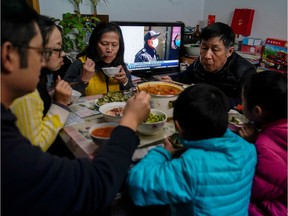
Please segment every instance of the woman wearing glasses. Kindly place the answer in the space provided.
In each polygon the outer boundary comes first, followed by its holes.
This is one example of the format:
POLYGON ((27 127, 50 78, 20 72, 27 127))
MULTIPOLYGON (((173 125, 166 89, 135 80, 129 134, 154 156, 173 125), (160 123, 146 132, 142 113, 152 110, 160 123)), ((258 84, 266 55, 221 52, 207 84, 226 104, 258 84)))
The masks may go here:
POLYGON ((63 64, 63 57, 66 55, 62 49, 62 42, 61 29, 49 18, 44 16, 40 16, 39 24, 43 40, 43 46, 44 48, 41 52, 42 58, 44 62, 45 68, 42 68, 39 82, 37 88, 34 92, 15 100, 11 107, 12 112, 17 116, 17 126, 22 134, 31 141, 33 145, 40 146, 43 151, 46 151, 52 144, 55 140, 60 129, 62 129, 68 117, 69 113, 68 105, 70 101, 72 90, 68 83, 58 77, 55 86, 53 97, 51 98, 47 88, 47 75, 52 73, 53 71, 57 71, 63 64))
POLYGON ((64 75, 64 80, 71 82, 75 82, 78 84, 72 86, 75 90, 79 91, 84 95, 106 94, 109 91, 116 91, 128 89, 133 87, 131 76, 124 62, 124 42, 121 29, 117 24, 109 22, 110 23, 99 23, 94 29, 90 37, 88 47, 77 56, 77 60, 72 63, 64 75), (112 78, 105 75, 102 70, 103 67, 119 67, 121 71, 112 78))

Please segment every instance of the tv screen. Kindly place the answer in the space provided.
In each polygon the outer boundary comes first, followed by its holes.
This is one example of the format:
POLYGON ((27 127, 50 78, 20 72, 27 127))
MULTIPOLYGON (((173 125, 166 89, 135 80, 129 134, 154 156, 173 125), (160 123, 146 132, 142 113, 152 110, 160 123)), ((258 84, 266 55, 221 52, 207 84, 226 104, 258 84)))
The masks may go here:
POLYGON ((132 75, 138 76, 144 78, 152 77, 154 75, 168 74, 171 73, 178 72, 180 68, 180 58, 182 51, 182 40, 184 32, 184 23, 180 22, 120 22, 116 22, 120 27, 123 34, 125 47, 124 60, 128 68, 132 73, 132 75))

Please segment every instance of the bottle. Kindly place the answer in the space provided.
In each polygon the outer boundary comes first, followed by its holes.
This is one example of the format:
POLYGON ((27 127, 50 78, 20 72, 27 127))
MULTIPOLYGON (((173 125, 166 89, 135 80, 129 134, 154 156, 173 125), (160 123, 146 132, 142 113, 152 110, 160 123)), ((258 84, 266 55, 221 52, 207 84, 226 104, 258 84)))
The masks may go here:
POLYGON ((200 32, 201 34, 200 30, 200 26, 198 25, 196 25, 196 30, 193 32, 192 37, 194 40, 196 44, 200 39, 200 32))

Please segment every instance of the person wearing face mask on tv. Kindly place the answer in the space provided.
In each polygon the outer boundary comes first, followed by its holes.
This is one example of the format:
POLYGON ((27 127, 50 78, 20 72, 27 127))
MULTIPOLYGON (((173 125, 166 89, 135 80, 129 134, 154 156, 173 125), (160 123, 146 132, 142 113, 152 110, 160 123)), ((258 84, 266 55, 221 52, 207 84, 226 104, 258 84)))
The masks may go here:
POLYGON ((180 50, 181 40, 181 36, 182 35, 178 34, 174 37, 173 43, 172 41, 170 52, 169 55, 169 59, 172 60, 178 59, 179 54, 180 50))
POLYGON ((152 30, 146 33, 144 37, 145 45, 144 43, 144 48, 142 48, 135 56, 135 58, 134 62, 145 62, 156 61, 160 60, 160 56, 157 53, 156 47, 157 47, 159 42, 158 40, 158 36, 162 33, 158 33, 152 30))

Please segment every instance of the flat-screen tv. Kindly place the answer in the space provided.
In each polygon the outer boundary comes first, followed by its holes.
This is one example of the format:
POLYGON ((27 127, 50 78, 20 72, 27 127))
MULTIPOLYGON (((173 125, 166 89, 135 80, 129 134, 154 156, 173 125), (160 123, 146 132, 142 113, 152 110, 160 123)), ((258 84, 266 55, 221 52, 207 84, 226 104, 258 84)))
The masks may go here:
POLYGON ((132 74, 144 78, 149 78, 154 75, 158 75, 179 72, 180 68, 180 58, 182 54, 182 48, 183 42, 182 42, 184 31, 184 23, 180 22, 121 22, 115 21, 120 27, 123 34, 125 47, 124 60, 132 74), (153 42, 154 51, 149 48, 151 44, 147 48, 147 40, 152 37, 158 39, 156 43, 153 42))

